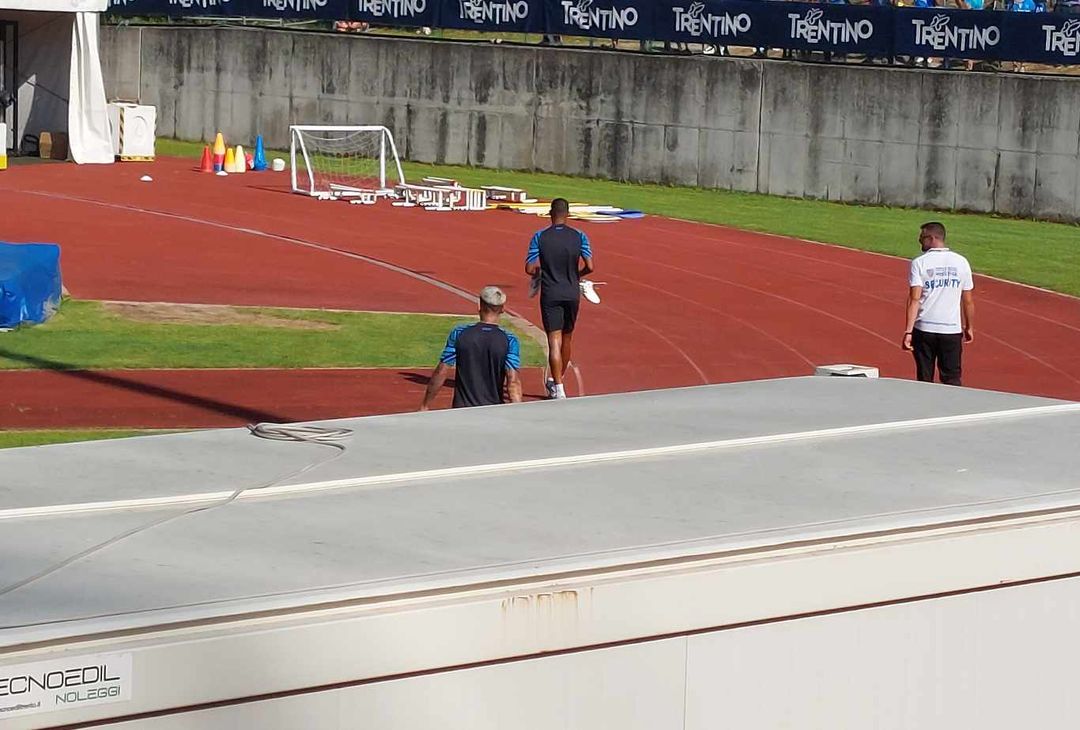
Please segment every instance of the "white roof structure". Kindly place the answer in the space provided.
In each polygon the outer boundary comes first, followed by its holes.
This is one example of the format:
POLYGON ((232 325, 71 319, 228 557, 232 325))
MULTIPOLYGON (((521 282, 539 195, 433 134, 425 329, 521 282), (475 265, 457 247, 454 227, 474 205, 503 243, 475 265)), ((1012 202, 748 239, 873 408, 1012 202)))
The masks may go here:
POLYGON ((0 555, 0 590, 98 542, 155 520, 219 502, 236 489, 249 488, 235 504, 188 515, 124 539, 0 599, 0 646, 102 628, 333 599, 518 577, 804 539, 909 527, 1080 502, 1080 405, 984 391, 930 387, 904 381, 800 378, 578 399, 520 406, 377 417, 335 422, 355 431, 344 456, 277 487, 275 497, 256 487, 334 454, 325 447, 260 440, 240 429, 0 451, 0 555))
POLYGON ((6 123, 10 139, 0 140, 0 145, 19 149, 25 135, 39 136, 43 132, 68 134, 69 156, 78 163, 110 163, 114 160, 99 51, 99 13, 107 9, 109 0, 0 0, 0 21, 17 23, 18 54, 13 75, 8 68, 0 79, 0 99, 10 91, 17 101, 9 107, 0 104, 0 122, 6 123), (15 88, 2 88, 12 83, 15 88))
MULTIPOLYGON (((404 650, 375 658, 359 651, 348 678, 429 667, 444 662, 482 661, 510 652, 570 647, 840 605, 864 604, 994 580, 983 572, 1006 568, 959 555, 946 575, 899 562, 883 567, 842 565, 841 545, 886 545, 1025 520, 1080 506, 1080 404, 887 379, 808 377, 332 422, 353 431, 342 454, 325 446, 262 440, 240 429, 0 451, 0 665, 36 646, 54 651, 104 637, 149 637, 184 626, 213 625, 217 637, 230 626, 275 616, 296 631, 318 611, 399 611, 441 607, 453 596, 479 611, 487 592, 495 599, 526 586, 548 585, 546 595, 591 595, 590 617, 565 636, 489 641, 482 624, 455 619, 461 655, 441 633, 438 658, 404 650), (754 590, 734 590, 724 605, 679 603, 658 619, 642 604, 623 622, 599 618, 623 603, 602 600, 603 581, 681 566, 755 560, 805 550, 823 558, 800 567, 800 576, 822 578, 810 594, 787 593, 766 580, 754 590), (313 462, 321 465, 285 480, 313 462)), ((1010 576, 1049 571, 1068 556, 1027 549, 1008 551, 1010 576)), ((137 710, 222 699, 208 688, 203 696, 147 699, 137 710)), ((265 678, 260 691, 288 690, 288 680, 265 678)), ((337 627, 331 645, 346 644, 348 633, 337 627)), ((949 552, 941 548, 933 559, 952 565, 949 552)), ((341 681, 330 669, 315 682, 341 681)))

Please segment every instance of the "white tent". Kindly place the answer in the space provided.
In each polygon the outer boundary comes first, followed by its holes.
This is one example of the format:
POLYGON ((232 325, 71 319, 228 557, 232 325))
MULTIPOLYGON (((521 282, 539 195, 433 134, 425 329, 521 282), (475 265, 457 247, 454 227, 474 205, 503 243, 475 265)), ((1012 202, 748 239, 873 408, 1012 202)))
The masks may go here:
POLYGON ((8 124, 8 139, 2 141, 6 146, 17 148, 25 135, 39 135, 43 132, 67 132, 70 158, 79 163, 109 163, 114 160, 98 46, 98 14, 107 8, 108 0, 0 0, 0 112, 0 121, 8 124))

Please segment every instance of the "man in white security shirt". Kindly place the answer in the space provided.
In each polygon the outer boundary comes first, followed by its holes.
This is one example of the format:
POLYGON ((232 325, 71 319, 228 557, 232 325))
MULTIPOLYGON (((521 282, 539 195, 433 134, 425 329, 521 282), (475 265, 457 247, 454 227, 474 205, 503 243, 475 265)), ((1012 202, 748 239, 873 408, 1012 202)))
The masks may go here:
POLYGON ((974 286, 970 265, 964 257, 945 246, 946 232, 942 223, 930 222, 921 226, 919 239, 923 254, 912 260, 909 277, 909 295, 906 311, 906 324, 901 348, 913 352, 918 381, 933 382, 936 365, 942 384, 961 386, 961 357, 963 344, 974 340, 974 286))

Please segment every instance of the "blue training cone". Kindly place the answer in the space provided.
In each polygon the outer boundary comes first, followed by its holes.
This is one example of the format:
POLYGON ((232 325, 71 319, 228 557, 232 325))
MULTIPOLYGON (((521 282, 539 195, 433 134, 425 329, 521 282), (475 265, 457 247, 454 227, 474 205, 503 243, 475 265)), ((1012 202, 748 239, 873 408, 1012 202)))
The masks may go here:
POLYGON ((256 139, 256 146, 253 160, 252 171, 264 171, 268 168, 264 146, 263 138, 260 134, 256 139))

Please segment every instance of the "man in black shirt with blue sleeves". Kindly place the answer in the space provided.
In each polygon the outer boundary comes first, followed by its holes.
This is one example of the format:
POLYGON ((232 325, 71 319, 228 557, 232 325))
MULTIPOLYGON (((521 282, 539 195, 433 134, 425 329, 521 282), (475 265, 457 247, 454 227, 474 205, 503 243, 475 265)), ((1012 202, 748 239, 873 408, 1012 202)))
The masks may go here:
POLYGON ((570 211, 567 200, 557 197, 550 206, 551 226, 537 233, 532 237, 526 259, 525 270, 528 275, 539 278, 541 315, 548 342, 550 376, 548 380, 548 397, 555 399, 566 398, 563 379, 571 361, 572 341, 581 297, 581 278, 593 271, 592 250, 585 234, 565 224, 570 211))
POLYGON ((521 384, 518 375, 520 364, 520 347, 516 336, 500 327, 499 322, 507 297, 498 287, 488 286, 481 290, 479 297, 479 322, 458 325, 450 332, 444 350, 427 386, 420 410, 426 411, 445 381, 451 367, 456 367, 453 408, 499 404, 503 402, 504 384, 510 402, 520 402, 522 398, 521 384))

